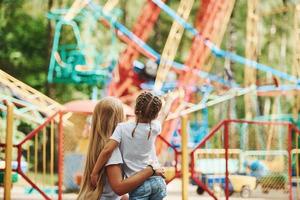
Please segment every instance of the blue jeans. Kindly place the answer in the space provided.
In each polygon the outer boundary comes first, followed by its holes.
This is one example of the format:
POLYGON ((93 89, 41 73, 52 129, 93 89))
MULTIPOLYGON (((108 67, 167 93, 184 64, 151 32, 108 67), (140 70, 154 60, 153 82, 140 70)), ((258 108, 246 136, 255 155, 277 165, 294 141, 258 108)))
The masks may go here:
POLYGON ((166 198, 166 184, 163 178, 159 176, 153 176, 148 179, 141 185, 138 187, 133 191, 129 193, 129 200, 162 200, 165 196, 166 198))

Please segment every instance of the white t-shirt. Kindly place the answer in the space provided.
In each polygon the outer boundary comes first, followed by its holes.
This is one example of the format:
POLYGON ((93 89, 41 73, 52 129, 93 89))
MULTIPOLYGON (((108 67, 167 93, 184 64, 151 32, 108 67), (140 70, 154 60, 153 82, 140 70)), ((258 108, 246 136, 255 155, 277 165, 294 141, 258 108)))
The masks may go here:
POLYGON ((151 133, 148 141, 148 135, 150 128, 149 123, 138 123, 134 133, 134 137, 132 137, 132 132, 136 125, 136 122, 126 122, 118 124, 115 130, 110 138, 118 142, 119 146, 122 156, 124 164, 123 169, 126 176, 129 177, 143 169, 148 165, 150 161, 155 162, 154 164, 158 164, 158 160, 156 155, 155 142, 157 136, 161 131, 161 123, 157 120, 153 120, 151 123, 151 133))
MULTIPOLYGON (((100 198, 100 200, 119 200, 120 198, 112 189, 109 184, 108 179, 106 175, 105 173, 104 182, 103 192, 100 198)), ((122 164, 123 162, 121 154, 119 148, 116 148, 113 152, 110 158, 106 164, 106 166, 117 164, 122 164)))

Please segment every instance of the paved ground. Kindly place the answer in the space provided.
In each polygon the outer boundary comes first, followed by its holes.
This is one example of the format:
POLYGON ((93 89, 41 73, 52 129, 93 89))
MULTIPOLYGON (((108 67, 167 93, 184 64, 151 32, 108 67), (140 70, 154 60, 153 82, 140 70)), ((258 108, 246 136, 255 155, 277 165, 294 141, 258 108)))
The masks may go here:
MULTIPOLYGON (((251 198, 247 198, 247 200, 283 200, 288 199, 288 198, 287 194, 282 191, 272 191, 271 190, 269 194, 262 194, 260 188, 256 188, 258 189, 252 193, 251 198)), ((165 200, 181 200, 181 181, 179 180, 175 180, 168 185, 168 196, 165 200)), ((190 185, 189 188, 188 195, 189 200, 209 200, 213 199, 206 193, 202 195, 198 195, 196 192, 197 187, 195 186, 190 185)), ((244 199, 240 197, 240 194, 233 194, 230 198, 230 200, 242 200, 244 199)), ((225 198, 223 197, 219 197, 220 200, 225 200, 225 198)))
MULTIPOLYGON (((287 194, 282 191, 272 191, 271 190, 269 194, 263 194, 261 193, 259 187, 254 193, 253 191, 252 197, 247 199, 248 200, 281 200, 288 199, 288 198, 287 194)), ((40 195, 36 194, 26 195, 24 194, 25 192, 24 188, 15 185, 13 188, 12 193, 12 200, 41 200, 43 199, 40 195)), ((168 185, 168 195, 166 199, 167 200, 181 200, 181 184, 180 180, 175 180, 168 185)), ((190 184, 188 195, 189 193, 189 200, 208 200, 213 199, 210 197, 206 194, 200 196, 196 194, 196 186, 191 186, 190 184)), ((64 194, 63 199, 66 200, 74 200, 76 199, 76 195, 74 194, 64 194)), ((239 194, 235 194, 229 199, 232 200, 242 200, 242 198, 240 198, 239 194)), ((0 188, 0 199, 3 199, 3 188, 0 188)), ((219 199, 225 199, 224 197, 220 197, 219 199)), ((54 199, 56 199, 54 195, 54 199)))

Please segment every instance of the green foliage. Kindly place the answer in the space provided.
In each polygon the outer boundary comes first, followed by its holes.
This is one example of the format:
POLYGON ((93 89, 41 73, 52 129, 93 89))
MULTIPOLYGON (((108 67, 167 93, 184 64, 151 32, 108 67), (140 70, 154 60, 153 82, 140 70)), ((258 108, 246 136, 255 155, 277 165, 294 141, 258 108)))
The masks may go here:
MULTIPOLYGON (((52 31, 48 25, 48 21, 46 17, 47 10, 44 10, 43 15, 33 15, 32 11, 24 9, 23 7, 27 1, 14 0, 16 1, 4 1, 0 6, 0 28, 0 68, 20 80, 26 83, 40 91, 49 95, 60 102, 66 102, 74 98, 80 98, 78 97, 87 98, 92 88, 82 85, 54 85, 50 86, 47 83, 47 74, 49 62, 49 52, 52 45, 52 41, 50 33, 52 31), (82 92, 80 95, 76 90, 82 92)), ((73 37, 66 37, 66 41, 68 38, 72 40, 73 37)))
POLYGON ((48 46, 47 37, 47 30, 43 28, 47 25, 43 15, 36 18, 31 16, 21 8, 23 1, 8 1, 10 2, 3 5, 1 11, 1 15, 5 20, 1 22, 0 39, 1 43, 0 54, 0 63, 1 69, 3 69, 14 76, 39 89, 43 89, 46 76, 45 71, 47 68, 47 44, 48 46))

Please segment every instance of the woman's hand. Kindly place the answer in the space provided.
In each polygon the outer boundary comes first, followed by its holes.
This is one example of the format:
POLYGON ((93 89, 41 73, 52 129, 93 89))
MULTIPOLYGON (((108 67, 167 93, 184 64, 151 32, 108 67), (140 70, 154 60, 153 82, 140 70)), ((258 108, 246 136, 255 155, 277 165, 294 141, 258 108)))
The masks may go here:
POLYGON ((121 199, 122 200, 129 200, 129 198, 127 194, 126 194, 122 196, 121 199))
POLYGON ((165 168, 161 167, 155 170, 155 174, 156 176, 160 176, 164 178, 165 179, 166 178, 165 175, 165 168))
POLYGON ((99 177, 99 174, 93 174, 93 172, 90 176, 91 180, 91 185, 92 187, 96 187, 99 177))

